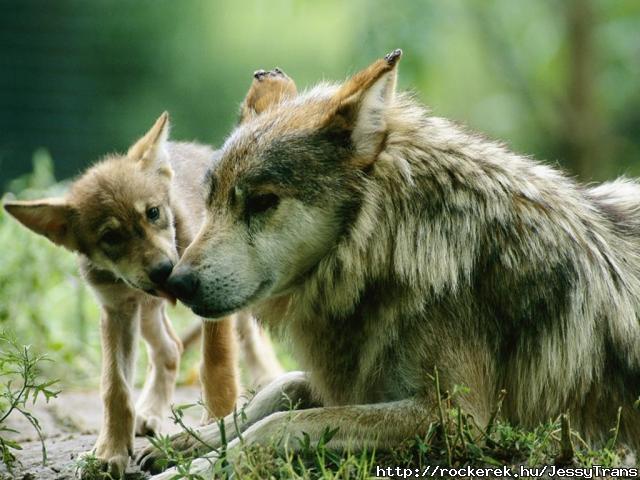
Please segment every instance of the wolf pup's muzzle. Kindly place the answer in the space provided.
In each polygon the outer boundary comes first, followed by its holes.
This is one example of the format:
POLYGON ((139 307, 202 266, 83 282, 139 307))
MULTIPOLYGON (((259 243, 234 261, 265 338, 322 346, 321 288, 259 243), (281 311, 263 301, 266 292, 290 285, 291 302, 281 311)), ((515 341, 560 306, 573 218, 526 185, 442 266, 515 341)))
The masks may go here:
POLYGON ((163 285, 168 278, 171 274, 174 266, 170 260, 166 260, 156 264, 149 270, 148 274, 149 278, 154 284, 159 285, 163 285))

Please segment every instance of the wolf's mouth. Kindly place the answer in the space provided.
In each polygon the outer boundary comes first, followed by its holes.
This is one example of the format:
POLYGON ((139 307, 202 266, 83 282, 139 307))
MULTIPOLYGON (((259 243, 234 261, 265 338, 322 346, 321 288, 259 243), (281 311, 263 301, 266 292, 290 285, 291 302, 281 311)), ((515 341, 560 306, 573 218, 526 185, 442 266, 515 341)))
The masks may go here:
POLYGON ((205 307, 197 306, 189 306, 193 313, 198 316, 208 321, 214 321, 221 318, 231 314, 237 310, 236 308, 232 308, 223 310, 210 310, 205 307))
POLYGON ((163 290, 159 289, 146 289, 145 292, 146 293, 150 295, 166 299, 167 300, 174 306, 176 305, 177 301, 176 297, 169 293, 163 290))
POLYGON ((222 309, 212 309, 200 304, 191 304, 181 301, 197 315, 204 318, 206 320, 213 320, 222 318, 249 306, 261 297, 265 291, 269 289, 273 282, 270 280, 264 280, 258 287, 250 297, 243 302, 231 307, 229 307, 222 309))

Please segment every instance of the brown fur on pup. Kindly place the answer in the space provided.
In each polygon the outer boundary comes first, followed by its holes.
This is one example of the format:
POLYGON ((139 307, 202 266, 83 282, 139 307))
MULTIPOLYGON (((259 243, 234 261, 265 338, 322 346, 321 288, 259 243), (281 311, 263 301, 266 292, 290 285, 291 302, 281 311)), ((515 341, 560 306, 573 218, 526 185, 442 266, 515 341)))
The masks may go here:
MULTIPOLYGON (((289 339, 297 359, 307 373, 289 373, 265 388, 245 410, 247 421, 241 428, 243 444, 268 443, 275 434, 287 441, 306 433, 312 442, 318 441, 327 427, 339 427, 328 447, 385 449, 426 432, 435 405, 431 375, 437 367, 443 391, 462 384, 470 389, 456 401, 479 422, 486 422, 501 390, 508 391, 501 413, 512 423, 532 427, 569 411, 573 426, 595 445, 607 440, 616 421, 617 408, 623 407, 618 439, 636 449, 640 446, 640 413, 632 407, 640 392, 640 187, 636 181, 621 179, 594 187, 582 186, 558 170, 522 156, 429 113, 411 97, 394 91, 400 50, 393 52, 340 85, 321 85, 277 105, 236 129, 221 150, 220 164, 208 184, 207 216, 204 226, 175 269, 167 285, 188 280, 196 287, 185 293, 192 310, 211 317, 250 307, 264 323, 278 327, 289 339), (283 391, 300 409, 290 414, 281 400, 283 391)), ((197 433, 212 447, 220 446, 218 429, 205 427, 197 433)), ((234 462, 240 450, 241 439, 228 442, 225 459, 234 462)), ((140 455, 143 465, 151 465, 159 453, 149 449, 140 455)), ((210 460, 192 463, 192 474, 210 470, 210 460)), ((181 435, 174 440, 178 448, 197 448, 181 435)))
MULTIPOLYGON (((27 227, 78 254, 82 274, 95 293, 101 305, 102 367, 101 389, 104 406, 103 426, 93 452, 112 476, 122 476, 132 453, 134 432, 141 435, 158 433, 173 396, 182 347, 165 312, 165 298, 175 302, 175 298, 166 291, 164 284, 178 258, 197 232, 204 212, 206 196, 203 179, 215 164, 219 154, 209 147, 192 143, 170 142, 168 113, 163 113, 150 130, 123 155, 111 155, 90 168, 74 182, 65 198, 5 203, 5 209, 27 227), (139 331, 147 345, 150 366, 142 392, 135 407, 131 391, 137 341, 139 331)), ((234 324, 238 331, 240 343, 254 388, 282 373, 269 342, 246 311, 215 323, 203 322, 201 381, 207 421, 226 415, 233 410, 238 394, 237 346, 234 324)), ((252 117, 283 97, 282 84, 293 84, 285 75, 280 74, 266 82, 255 79, 241 110, 252 117), (253 99, 263 99, 254 107, 253 99)))

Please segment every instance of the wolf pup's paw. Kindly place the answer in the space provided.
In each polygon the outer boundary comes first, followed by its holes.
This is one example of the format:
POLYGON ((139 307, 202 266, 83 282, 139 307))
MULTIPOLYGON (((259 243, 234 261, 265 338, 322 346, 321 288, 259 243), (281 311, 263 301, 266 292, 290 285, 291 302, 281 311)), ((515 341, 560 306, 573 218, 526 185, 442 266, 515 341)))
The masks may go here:
MULTIPOLYGON (((267 97, 272 96, 271 100, 277 99, 278 100, 286 96, 295 96, 297 90, 294 82, 284 71, 276 66, 273 70, 267 71, 261 69, 254 72, 254 82, 252 86, 253 94, 255 98, 267 97)), ((257 106, 259 110, 261 108, 257 106)))
POLYGON ((266 71, 262 69, 255 71, 253 75, 256 80, 261 81, 268 79, 277 79, 286 80, 290 81, 289 77, 278 67, 276 67, 272 70, 266 71))
POLYGON ((295 84, 292 79, 288 77, 284 71, 277 67, 269 71, 263 70, 258 70, 253 73, 253 82, 246 97, 241 110, 241 122, 257 114, 259 114, 271 106, 280 102, 284 99, 293 97, 298 93, 295 84))
POLYGON ((219 420, 220 419, 211 413, 205 408, 201 416, 200 423, 201 426, 209 425, 219 420))
POLYGON ((401 49, 396 49, 391 52, 387 54, 384 58, 387 63, 392 66, 395 65, 402 55, 402 53, 403 53, 401 49))
POLYGON ((82 455, 79 463, 79 467, 76 476, 82 480, 93 480, 99 478, 103 478, 106 473, 107 478, 120 479, 125 478, 125 472, 129 462, 130 454, 128 450, 121 452, 115 452, 107 453, 105 452, 97 453, 97 448, 82 455))
POLYGON ((159 416, 151 413, 145 414, 138 413, 136 416, 135 424, 135 432, 136 436, 150 436, 155 437, 161 432, 162 420, 159 416))

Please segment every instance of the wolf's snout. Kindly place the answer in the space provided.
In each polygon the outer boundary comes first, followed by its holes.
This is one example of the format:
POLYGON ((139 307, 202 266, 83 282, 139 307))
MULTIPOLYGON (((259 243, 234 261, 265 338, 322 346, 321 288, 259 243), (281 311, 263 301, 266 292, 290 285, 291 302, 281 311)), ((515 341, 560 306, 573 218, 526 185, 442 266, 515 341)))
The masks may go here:
POLYGON ((166 283, 168 290, 174 295, 181 300, 186 301, 193 298, 195 295, 199 286, 199 280, 196 274, 191 269, 176 269, 169 277, 166 283))
POLYGON ((174 266, 170 260, 165 260, 154 265, 148 273, 149 278, 154 284, 159 285, 164 284, 171 274, 174 266))

